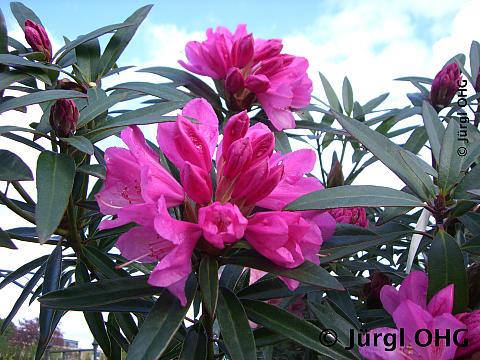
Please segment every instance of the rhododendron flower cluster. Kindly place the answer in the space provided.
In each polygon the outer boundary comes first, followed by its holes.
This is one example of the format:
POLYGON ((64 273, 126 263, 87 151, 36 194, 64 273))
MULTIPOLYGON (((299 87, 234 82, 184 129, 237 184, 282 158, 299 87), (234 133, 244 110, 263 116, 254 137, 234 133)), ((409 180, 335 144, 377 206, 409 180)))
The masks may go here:
MULTIPOLYGON (((159 156, 147 144, 139 128, 132 126, 122 131, 122 139, 129 148, 108 148, 105 153, 107 172, 105 186, 96 196, 101 212, 117 218, 102 221, 100 228, 105 229, 133 222, 139 225, 120 236, 116 246, 127 259, 158 263, 148 279, 150 284, 167 288, 185 304, 186 300, 184 290, 186 280, 191 271, 191 257, 195 247, 213 254, 218 254, 223 250, 243 237, 260 253, 276 264, 289 268, 297 267, 307 260, 319 264, 317 253, 323 241, 331 236, 335 228, 335 220, 326 212, 321 210, 298 212, 279 211, 286 204, 307 193, 323 188, 318 179, 303 176, 312 170, 316 156, 312 150, 301 150, 284 155, 274 152, 274 136, 267 126, 259 123, 249 127, 249 117, 245 111, 231 117, 226 124, 223 139, 216 152, 216 192, 212 183, 212 161, 218 140, 218 120, 210 104, 205 99, 194 99, 187 104, 175 122, 158 123, 157 140, 161 150, 180 171, 181 185, 159 162, 159 156), (184 203, 183 220, 172 218, 168 209, 184 203), (252 212, 257 205, 273 211, 252 212), (198 123, 193 122, 186 117, 195 119, 198 123)), ((292 290, 299 284, 296 280, 283 279, 292 290)))
MULTIPOLYGON (((398 329, 404 329, 405 339, 405 344, 397 343, 396 349, 391 352, 380 346, 373 346, 359 347, 360 353, 369 360, 398 359, 431 360, 441 359, 445 360, 458 358, 471 354, 480 349, 479 335, 480 331, 480 311, 452 315, 454 295, 454 284, 449 285, 435 294, 427 305, 427 297, 428 279, 426 274, 420 271, 414 271, 404 279, 398 290, 389 285, 384 286, 380 293, 381 300, 386 311, 391 314, 398 329), (441 335, 447 335, 447 339, 441 339, 436 345, 434 340, 427 346, 422 345, 428 343, 427 333, 423 332, 419 335, 419 339, 415 340, 415 334, 420 329, 427 329, 434 335, 436 331, 441 335), (459 330, 454 342, 453 337, 456 330, 459 330), (457 346, 457 344, 464 344, 467 346, 457 346)), ((400 337, 399 330, 388 328, 379 328, 371 331, 372 334, 381 334, 392 333, 397 334, 397 341, 400 337)))
POLYGON ((274 126, 278 130, 295 127, 295 121, 291 110, 306 107, 310 102, 310 95, 312 91, 312 83, 307 74, 308 62, 305 58, 281 53, 283 45, 281 39, 254 39, 252 35, 247 33, 246 24, 239 24, 233 34, 226 28, 221 26, 217 27, 215 33, 211 28, 206 31, 207 38, 204 42, 192 41, 187 43, 185 51, 188 62, 178 61, 182 66, 196 74, 208 76, 218 80, 223 80, 227 94, 226 99, 228 107, 233 111, 249 110, 254 102, 259 102, 274 126))

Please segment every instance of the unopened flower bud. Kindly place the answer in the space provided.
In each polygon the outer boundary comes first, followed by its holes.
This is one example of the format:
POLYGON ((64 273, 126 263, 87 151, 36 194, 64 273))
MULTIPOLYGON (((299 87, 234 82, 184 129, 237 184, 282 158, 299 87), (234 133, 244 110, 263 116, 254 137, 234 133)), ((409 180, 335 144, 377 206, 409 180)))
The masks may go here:
POLYGON ((43 26, 32 21, 28 19, 25 22, 24 30, 25 36, 27 43, 31 46, 33 50, 43 53, 46 57, 46 61, 51 62, 52 60, 52 49, 50 41, 43 26))
POLYGON ((180 175, 181 181, 186 193, 190 196, 189 197, 197 203, 202 205, 207 204, 211 201, 212 197, 212 184, 210 176, 205 170, 187 161, 186 160, 185 165, 181 171, 180 175))
POLYGON ((52 128, 55 132, 58 137, 71 137, 75 132, 79 117, 79 113, 76 105, 74 101, 69 99, 58 99, 55 103, 51 108, 49 121, 52 128))
POLYGON ((250 139, 248 138, 243 138, 236 141, 230 146, 226 159, 223 175, 231 179, 235 178, 239 173, 241 173, 247 163, 251 160, 252 154, 252 148, 250 143, 250 139))
POLYGON ((332 167, 329 174, 328 173, 327 182, 327 188, 329 188, 339 186, 343 186, 344 184, 344 178, 342 170, 342 167, 340 162, 336 162, 332 167))
POLYGON ((227 123, 225 127, 222 144, 222 152, 225 157, 228 152, 230 145, 235 141, 245 136, 248 129, 250 119, 248 118, 247 111, 243 111, 235 115, 230 118, 227 123))
POLYGON ((253 34, 248 34, 250 35, 244 36, 239 39, 234 43, 231 51, 232 55, 233 64, 241 68, 245 67, 252 59, 254 52, 254 45, 253 34))
POLYGON ((459 88, 459 84, 461 79, 461 73, 459 68, 456 63, 451 63, 441 70, 435 77, 432 84, 430 95, 430 102, 438 112, 443 108, 449 105, 459 88))
POLYGON ((283 47, 282 40, 278 39, 273 39, 265 40, 257 39, 255 43, 259 43, 255 50, 254 62, 256 63, 260 61, 268 59, 279 55, 283 47))
POLYGON ((392 280, 379 271, 374 271, 370 276, 370 283, 364 285, 362 293, 365 299, 365 304, 368 309, 378 309, 382 308, 382 303, 380 299, 380 292, 383 286, 392 284, 392 280))
POLYGON ((244 80, 243 76, 241 72, 238 68, 234 67, 230 68, 227 74, 225 82, 225 89, 231 93, 235 93, 240 90, 244 88, 244 80))
POLYGON ((270 81, 267 76, 263 75, 249 75, 246 80, 245 82, 245 86, 250 90, 255 93, 262 93, 267 91, 270 86, 270 81))
POLYGON ((55 88, 57 89, 68 90, 73 90, 81 92, 86 94, 87 92, 87 88, 83 85, 81 85, 75 82, 73 82, 65 78, 64 79, 58 80, 57 80, 55 88))

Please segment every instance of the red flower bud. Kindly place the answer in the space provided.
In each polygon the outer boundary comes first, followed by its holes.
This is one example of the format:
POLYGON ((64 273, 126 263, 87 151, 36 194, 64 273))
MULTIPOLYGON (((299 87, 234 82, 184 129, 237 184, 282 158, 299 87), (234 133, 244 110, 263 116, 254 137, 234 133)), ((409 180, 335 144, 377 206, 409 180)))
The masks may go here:
POLYGON ((443 108, 449 105, 454 96, 458 90, 461 77, 460 69, 456 63, 451 63, 442 69, 435 77, 432 84, 430 95, 430 102, 438 112, 443 108))
POLYGON ((76 105, 73 100, 67 99, 59 99, 52 107, 50 113, 50 124, 52 128, 55 132, 58 137, 71 137, 75 132, 79 117, 79 113, 76 105))
POLYGON ((225 89, 231 93, 235 93, 240 90, 244 88, 244 79, 242 74, 238 68, 235 67, 231 67, 233 68, 230 68, 227 74, 225 82, 225 89))
POLYGON ((65 78, 64 79, 58 80, 57 80, 55 88, 57 89, 68 90, 73 90, 81 92, 86 94, 87 92, 87 87, 83 84, 81 85, 75 82, 73 82, 65 78))
POLYGON ((32 21, 27 19, 25 22, 24 30, 25 36, 27 43, 31 46, 34 51, 42 52, 45 56, 47 61, 50 62, 52 61, 52 49, 50 41, 43 26, 32 21))

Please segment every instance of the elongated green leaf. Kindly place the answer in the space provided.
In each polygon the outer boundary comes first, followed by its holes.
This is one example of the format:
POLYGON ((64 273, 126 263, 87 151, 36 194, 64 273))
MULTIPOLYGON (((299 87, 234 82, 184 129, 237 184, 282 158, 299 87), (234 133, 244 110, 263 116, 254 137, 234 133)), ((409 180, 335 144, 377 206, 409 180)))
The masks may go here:
POLYGON ((86 246, 82 249, 85 255, 99 270, 104 276, 108 278, 113 279, 121 277, 128 277, 129 275, 125 270, 116 268, 116 263, 108 256, 103 252, 94 247, 86 246))
POLYGON ((200 323, 199 325, 195 325, 188 328, 187 334, 178 360, 205 360, 207 355, 207 348, 208 338, 200 323))
POLYGON ((80 36, 76 39, 70 42, 57 51, 55 55, 54 54, 54 59, 57 58, 55 62, 58 63, 72 50, 78 46, 89 41, 107 33, 111 32, 115 30, 127 28, 134 25, 130 23, 122 23, 120 24, 116 24, 103 27, 93 31, 87 34, 80 36), (57 55, 62 54, 59 56, 57 55))
POLYGON ((36 68, 50 70, 59 72, 60 68, 54 65, 44 63, 40 62, 31 61, 16 55, 8 54, 0 54, 0 64, 4 64, 12 66, 17 66, 21 67, 21 69, 26 71, 27 73, 31 70, 36 68), (24 67, 28 67, 29 69, 24 69, 24 67))
POLYGON ((284 282, 278 278, 272 278, 270 279, 258 281, 247 287, 241 290, 236 295, 241 298, 246 298, 254 300, 266 300, 282 298, 297 295, 303 294, 314 291, 319 291, 319 287, 311 286, 299 285, 296 289, 292 291, 288 289, 284 282))
POLYGON ((43 255, 45 256, 40 257, 29 262, 23 265, 14 271, 13 271, 6 276, 0 283, 0 290, 4 287, 10 283, 11 283, 22 277, 34 269, 40 266, 45 263, 45 262, 48 258, 48 255, 43 255))
POLYGON ((460 217, 460 219, 464 225, 468 228, 473 235, 477 235, 480 234, 480 214, 479 214, 475 212, 471 211, 460 217))
POLYGON ((95 118, 105 112, 111 107, 119 102, 120 102, 128 98, 128 93, 117 93, 107 97, 105 91, 99 88, 89 88, 88 91, 88 106, 81 111, 77 128, 79 128, 88 123, 95 118))
POLYGON ((470 50, 470 57, 469 55, 470 63, 471 75, 473 80, 476 81, 477 78, 479 73, 480 61, 480 44, 476 41, 472 41, 471 47, 470 50))
POLYGON ((460 172, 462 168, 463 157, 458 154, 458 149, 459 143, 457 140, 457 134, 459 127, 457 122, 452 119, 449 123, 442 142, 438 167, 438 186, 446 193, 451 186, 456 183, 460 175, 460 172))
POLYGON ((336 111, 342 113, 342 108, 335 92, 330 84, 326 78, 323 74, 319 72, 319 73, 324 90, 331 108, 336 111))
POLYGON ((423 101, 422 114, 425 126, 425 127, 434 156, 438 163, 440 157, 440 151, 443 138, 445 133, 445 129, 440 120, 437 113, 433 107, 426 101, 423 101))
POLYGON ((88 165, 84 164, 77 168, 78 173, 79 172, 86 173, 86 174, 94 176, 100 179, 105 180, 106 178, 106 170, 105 166, 98 164, 94 164, 88 165))
POLYGON ((3 247, 11 249, 17 249, 17 248, 13 242, 11 240, 8 234, 0 228, 0 247, 3 247))
POLYGON ((353 109, 353 91, 350 82, 347 77, 345 77, 343 83, 342 94, 344 110, 349 117, 353 109))
POLYGON ((468 292, 467 279, 463 256, 461 251, 454 238, 444 231, 440 230, 435 237, 432 243, 428 256, 428 262, 429 270, 428 275, 429 279, 428 284, 428 300, 430 300, 436 293, 450 284, 454 284, 454 301, 453 314, 464 312, 468 304, 468 292))
POLYGON ((469 190, 478 188, 478 180, 480 177, 480 166, 476 166, 466 175, 465 175, 456 187, 454 193, 454 198, 459 199, 465 199, 472 198, 472 196, 466 192, 469 190))
POLYGON ((203 97, 213 105, 211 106, 221 107, 221 103, 219 98, 217 94, 205 83, 201 80, 186 71, 167 67, 152 67, 139 70, 139 72, 146 72, 155 74, 166 78, 176 82, 188 89, 194 94, 200 97, 203 97))
POLYGON ((480 156, 480 141, 475 141, 477 142, 470 143, 466 148, 467 153, 464 157, 462 169, 462 171, 466 171, 473 163, 477 161, 480 156))
POLYGON ((329 347, 324 345, 319 341, 322 336, 322 329, 284 310, 272 305, 259 301, 254 300, 242 299, 241 302, 245 309, 249 318, 253 321, 306 347, 316 351, 333 359, 358 359, 355 355, 348 351, 338 343, 329 347))
POLYGON ((61 290, 49 293, 39 298, 42 305, 54 308, 63 309, 71 309, 80 310, 96 306, 115 303, 131 299, 146 297, 157 294, 162 291, 162 288, 152 286, 147 283, 148 276, 134 276, 136 277, 120 278, 109 280, 102 280, 89 284, 78 285, 61 290))
POLYGON ((243 266, 233 265, 229 264, 225 266, 224 266, 222 270, 219 282, 219 285, 226 288, 233 290, 233 289, 235 285, 242 273, 244 269, 243 266))
POLYGON ((468 241, 462 246, 461 245, 461 249, 475 255, 480 255, 480 235, 479 235, 468 241))
POLYGON ((225 344, 232 360, 247 360, 256 358, 255 343, 253 335, 246 315, 241 303, 232 291, 226 288, 221 288, 220 292, 217 316, 218 320, 225 344))
POLYGON ((190 96, 166 84, 156 84, 145 82, 129 82, 116 85, 110 89, 123 89, 136 91, 140 92, 167 100, 172 101, 188 101, 192 99, 190 96))
POLYGON ((9 86, 11 84, 25 79, 28 78, 28 74, 23 73, 18 71, 6 71, 1 73, 0 74, 0 90, 2 90, 9 86))
POLYGON ((88 96, 83 93, 71 90, 46 90, 33 93, 18 97, 5 101, 0 104, 0 113, 6 112, 6 111, 19 108, 21 107, 48 101, 62 99, 80 98, 88 96))
POLYGON ((201 261, 199 268, 199 283, 201 291, 203 304, 205 305, 207 310, 213 319, 216 309, 218 296, 218 265, 217 261, 213 258, 209 256, 204 256, 201 261))
POLYGON ((384 93, 373 99, 369 101, 361 107, 365 115, 371 112, 382 103, 386 100, 385 99, 389 96, 389 93, 384 93))
POLYGON ((122 331, 125 335, 128 341, 131 343, 138 332, 138 328, 130 313, 117 313, 119 312, 115 313, 115 317, 116 321, 122 330, 122 331))
POLYGON ((72 158, 63 154, 59 154, 48 151, 44 151, 39 156, 37 164, 36 181, 38 200, 35 213, 39 241, 43 243, 48 240, 59 224, 61 220, 68 203, 70 194, 72 190, 75 171, 75 165, 72 158))
POLYGON ((251 249, 247 251, 240 252, 231 257, 223 259, 224 263, 240 265, 257 269, 276 274, 284 277, 294 279, 309 284, 323 288, 343 290, 343 286, 339 283, 337 279, 330 274, 327 270, 308 261, 306 261, 297 268, 289 269, 279 266, 271 262, 251 249))
MULTIPOLYGON (((40 359, 44 352, 63 313, 56 310, 41 307, 40 310, 39 319, 40 331, 35 359, 40 359)), ((42 290, 42 295, 52 291, 58 290, 60 284, 60 280, 62 268, 62 250, 61 246, 57 246, 47 259, 42 290)))
POLYGON ((126 339, 120 332, 119 326, 115 318, 113 313, 108 314, 108 320, 105 325, 107 330, 108 337, 110 338, 110 342, 112 346, 112 359, 116 359, 121 360, 121 355, 119 345, 123 351, 128 352, 129 343, 126 339))
POLYGON ((383 135, 371 129, 367 126, 355 120, 336 112, 335 117, 347 131, 368 149, 403 181, 416 195, 425 200, 431 197, 435 192, 433 181, 424 171, 423 167, 418 164, 423 161, 418 157, 408 158, 409 164, 406 163, 400 152, 405 150, 391 141, 383 135))
POLYGON ((139 9, 124 21, 124 24, 133 24, 133 25, 125 28, 119 29, 110 40, 100 58, 98 65, 98 76, 101 78, 112 68, 128 44, 140 25, 148 14, 153 5, 148 5, 139 9))
POLYGON ((255 341, 257 348, 260 348, 277 344, 278 343, 285 341, 286 339, 285 337, 274 332, 269 329, 262 327, 261 327, 254 330, 253 329, 253 333, 255 340, 255 341))
POLYGON ((135 360, 139 359, 146 360, 157 360, 160 355, 166 350, 175 333, 180 326, 189 308, 195 294, 196 284, 196 279, 192 276, 187 280, 186 289, 187 304, 182 308, 179 300, 166 290, 161 293, 154 307, 145 320, 138 334, 131 345, 126 360, 135 360))
POLYGON ((7 150, 0 150, 0 180, 7 181, 12 181, 33 180, 33 176, 31 171, 27 165, 15 154, 7 150))
POLYGON ((87 154, 92 155, 93 155, 94 151, 94 149, 92 143, 86 138, 82 136, 72 136, 74 137, 65 138, 61 138, 61 140, 65 142, 79 150, 87 154))
POLYGON ((43 264, 31 278, 24 287, 19 297, 16 301, 13 307, 10 312, 4 320, 2 326, 0 330, 0 334, 3 333, 22 305, 42 276, 45 270, 45 264, 43 264))
POLYGON ((76 64, 87 82, 95 82, 97 79, 97 64, 100 57, 100 47, 99 42, 97 37, 82 44, 78 45, 75 49, 76 64))
POLYGON ((288 211, 303 210, 323 209, 347 207, 378 207, 383 206, 388 207, 392 206, 396 207, 400 206, 409 207, 423 206, 423 202, 414 196, 401 191, 379 186, 367 185, 347 185, 325 189, 307 194, 286 205, 284 209, 288 211))
POLYGON ((43 26, 41 22, 41 21, 32 10, 20 2, 12 2, 11 1, 10 6, 12 13, 16 19, 21 28, 24 29, 25 21, 28 19, 34 22, 43 26))
POLYGON ((379 219, 378 219, 376 224, 378 225, 382 225, 398 217, 407 213, 414 208, 410 207, 386 207, 385 209, 380 215, 379 219))

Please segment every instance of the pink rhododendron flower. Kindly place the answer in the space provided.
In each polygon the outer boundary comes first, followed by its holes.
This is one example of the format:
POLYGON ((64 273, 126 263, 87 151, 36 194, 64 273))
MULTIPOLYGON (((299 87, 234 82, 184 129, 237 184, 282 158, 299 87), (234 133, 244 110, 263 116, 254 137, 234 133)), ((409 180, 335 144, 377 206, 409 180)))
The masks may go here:
MULTIPOLYGON (((480 334, 480 311, 452 315, 454 295, 454 284, 449 285, 435 294, 427 304, 427 297, 428 279, 425 273, 415 270, 404 279, 398 290, 389 285, 383 287, 380 293, 381 300, 385 309, 391 314, 398 329, 404 329, 405 345, 398 344, 394 351, 388 351, 381 347, 372 345, 359 348, 361 354, 369 360, 384 359, 412 359, 416 360, 435 359, 452 359, 462 357, 471 354, 479 349, 478 338, 480 334), (427 346, 421 346, 428 342, 428 336, 426 332, 418 333, 419 329, 427 329, 434 335, 436 330, 440 335, 449 334, 449 346, 444 338, 436 345, 434 340, 427 346), (416 333, 419 339, 415 340, 416 333)), ((399 334, 399 330, 387 328, 380 328, 369 332, 371 339, 374 333, 386 334, 391 333, 399 334)))
MULTIPOLYGON (((306 157, 311 159, 313 151, 283 156, 274 152, 274 136, 267 126, 260 123, 250 127, 246 110, 234 116, 226 123, 224 139, 217 149, 216 173, 217 185, 214 203, 211 177, 213 156, 218 140, 218 120, 210 104, 205 99, 195 99, 186 104, 175 122, 158 124, 157 139, 161 150, 180 170, 181 185, 160 165, 158 156, 147 144, 138 127, 133 126, 122 131, 122 138, 129 148, 110 148, 106 150, 107 177, 104 188, 95 196, 102 213, 117 216, 100 223, 100 229, 106 229, 134 222, 138 225, 121 235, 116 245, 127 259, 134 261, 159 261, 149 278, 149 284, 165 287, 185 305, 184 285, 191 271, 190 259, 196 246, 202 250, 215 253, 245 237, 257 251, 276 263, 289 268, 297 267, 306 260, 319 264, 317 254, 323 241, 332 235, 335 225, 333 218, 325 211, 285 212, 277 211, 252 213, 255 206, 273 193, 284 201, 290 201, 314 188, 322 189, 318 180, 311 178, 306 182, 311 186, 306 188, 303 175, 312 169, 296 160, 306 157), (174 219, 167 209, 184 203, 183 220, 174 219), (197 124, 186 117, 196 119, 197 124)), ((295 280, 282 278, 291 290, 299 285, 295 280)))
POLYGON ((367 228, 370 222, 366 218, 366 213, 364 208, 355 207, 353 208, 340 208, 330 209, 329 212, 334 218, 338 223, 344 223, 351 224, 362 227, 367 228))
POLYGON ((228 28, 220 26, 214 31, 210 28, 206 31, 207 39, 202 42, 194 41, 187 43, 185 50, 188 64, 180 59, 179 63, 188 70, 198 74, 208 76, 218 80, 224 80, 227 97, 227 104, 233 111, 249 110, 255 102, 259 102, 274 126, 278 130, 295 127, 295 121, 291 110, 306 107, 310 102, 310 95, 312 91, 312 83, 307 74, 308 62, 305 58, 281 53, 283 46, 281 40, 277 39, 266 40, 262 39, 253 39, 252 33, 248 35, 245 24, 239 24, 233 35, 228 28))

